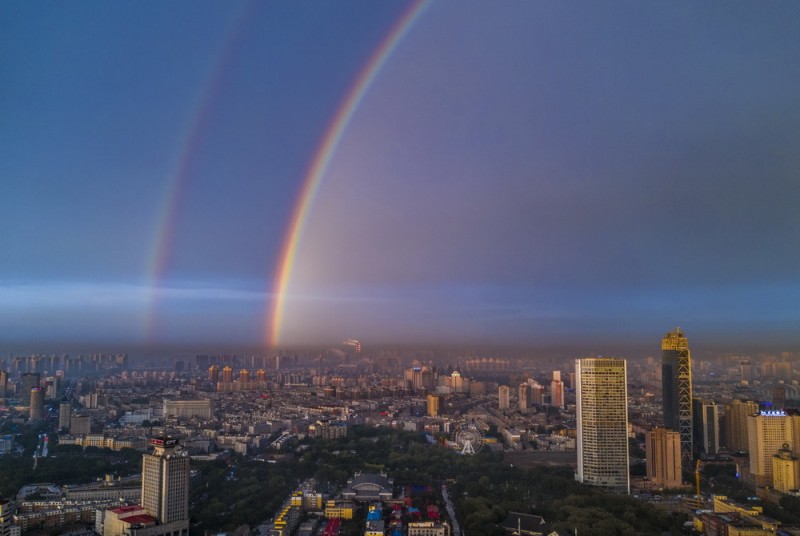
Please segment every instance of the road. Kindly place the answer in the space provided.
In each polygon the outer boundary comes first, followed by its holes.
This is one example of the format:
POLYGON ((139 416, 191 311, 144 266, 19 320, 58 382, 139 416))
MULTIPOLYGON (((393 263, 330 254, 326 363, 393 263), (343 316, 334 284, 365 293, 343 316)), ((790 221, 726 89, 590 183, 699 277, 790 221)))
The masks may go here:
POLYGON ((450 499, 446 484, 442 484, 442 496, 445 503, 446 509, 452 523, 452 536, 461 536, 461 532, 457 521, 453 505, 450 499))

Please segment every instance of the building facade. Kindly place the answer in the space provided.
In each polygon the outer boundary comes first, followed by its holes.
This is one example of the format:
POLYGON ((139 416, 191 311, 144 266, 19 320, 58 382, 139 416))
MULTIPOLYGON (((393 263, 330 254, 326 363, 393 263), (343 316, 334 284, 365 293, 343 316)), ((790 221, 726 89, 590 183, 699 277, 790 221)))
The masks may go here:
POLYGON ((577 445, 578 454, 576 479, 582 483, 606 488, 620 492, 629 493, 630 487, 628 446, 627 381, 625 360, 612 358, 587 358, 576 360, 576 399, 577 445))

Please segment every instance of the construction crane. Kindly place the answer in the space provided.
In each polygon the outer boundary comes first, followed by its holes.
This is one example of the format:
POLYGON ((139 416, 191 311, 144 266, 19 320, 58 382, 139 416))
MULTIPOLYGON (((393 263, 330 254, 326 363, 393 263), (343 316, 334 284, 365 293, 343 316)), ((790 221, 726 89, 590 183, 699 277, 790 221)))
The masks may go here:
POLYGON ((694 473, 695 479, 695 497, 700 497, 700 469, 702 461, 698 459, 695 464, 695 469, 694 473))

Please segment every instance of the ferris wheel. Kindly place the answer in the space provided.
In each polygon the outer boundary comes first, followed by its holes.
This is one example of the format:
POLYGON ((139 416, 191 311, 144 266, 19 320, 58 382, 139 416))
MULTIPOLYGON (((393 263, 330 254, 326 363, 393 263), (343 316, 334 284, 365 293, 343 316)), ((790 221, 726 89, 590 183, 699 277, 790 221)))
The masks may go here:
POLYGON ((484 441, 483 434, 476 424, 466 422, 459 425, 454 434, 454 440, 457 448, 461 454, 466 454, 471 455, 476 453, 483 447, 484 441))

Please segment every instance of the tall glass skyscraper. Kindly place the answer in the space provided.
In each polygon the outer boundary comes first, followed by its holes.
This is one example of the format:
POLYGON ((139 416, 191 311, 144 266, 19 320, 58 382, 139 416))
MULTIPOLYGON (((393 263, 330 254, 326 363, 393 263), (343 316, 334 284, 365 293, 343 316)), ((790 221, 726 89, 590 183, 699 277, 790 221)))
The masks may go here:
POLYGON ((680 433, 681 455, 683 467, 690 467, 693 456, 693 426, 692 403, 691 360, 688 342, 679 327, 666 334, 662 340, 662 384, 664 427, 680 433))
POLYGON ((624 359, 602 358, 586 358, 576 360, 576 392, 577 446, 578 454, 576 480, 590 485, 608 488, 619 492, 630 493, 629 473, 626 363, 624 359))

